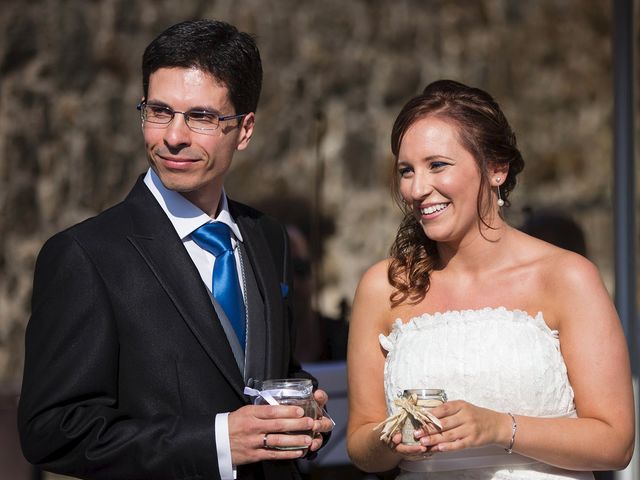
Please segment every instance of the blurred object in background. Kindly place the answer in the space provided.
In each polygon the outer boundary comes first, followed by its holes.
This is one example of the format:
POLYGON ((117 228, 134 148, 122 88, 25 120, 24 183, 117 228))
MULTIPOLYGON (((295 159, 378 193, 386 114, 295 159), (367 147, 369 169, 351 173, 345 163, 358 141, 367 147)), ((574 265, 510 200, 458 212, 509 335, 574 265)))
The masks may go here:
POLYGON ((0 478, 10 480, 36 480, 40 478, 40 474, 25 460, 21 452, 17 428, 17 420, 18 386, 12 385, 0 384, 0 478))
POLYGON ((314 306, 313 298, 315 297, 312 272, 313 266, 310 253, 309 243, 299 228, 291 224, 287 224, 286 228, 291 242, 293 281, 294 286, 292 304, 296 326, 296 341, 295 350, 296 358, 303 363, 338 360, 345 360, 348 331, 347 314, 347 302, 345 298, 341 303, 341 314, 339 318, 328 317, 317 310, 314 306))
POLYGON ((323 256, 325 242, 335 231, 333 220, 318 213, 305 198, 291 194, 271 197, 255 203, 259 209, 276 218, 286 226, 289 237, 292 257, 293 289, 292 307, 296 326, 296 343, 295 348, 296 358, 303 363, 309 363, 325 361, 345 360, 348 329, 348 303, 346 299, 342 300, 340 306, 340 317, 334 318, 323 314, 317 307, 317 294, 322 282, 322 276, 318 270, 323 256))
POLYGON ((559 247, 575 252, 587 257, 587 246, 584 232, 581 226, 569 215, 560 211, 547 209, 542 209, 535 211, 530 207, 525 207, 524 211, 525 215, 525 220, 520 230, 534 237, 541 239, 559 247))

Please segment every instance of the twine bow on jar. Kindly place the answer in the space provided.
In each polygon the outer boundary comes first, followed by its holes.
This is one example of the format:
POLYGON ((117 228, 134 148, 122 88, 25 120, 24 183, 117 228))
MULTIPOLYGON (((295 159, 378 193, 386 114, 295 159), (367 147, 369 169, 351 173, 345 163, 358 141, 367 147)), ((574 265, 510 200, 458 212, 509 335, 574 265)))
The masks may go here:
POLYGON ((399 407, 399 411, 392 415, 382 422, 375 426, 373 430, 376 430, 382 427, 382 431, 380 440, 388 444, 392 443, 392 438, 397 432, 401 431, 405 421, 412 419, 423 428, 431 425, 441 432, 442 425, 438 418, 431 414, 428 410, 417 405, 417 394, 412 394, 407 397, 401 397, 393 401, 394 405, 399 407))

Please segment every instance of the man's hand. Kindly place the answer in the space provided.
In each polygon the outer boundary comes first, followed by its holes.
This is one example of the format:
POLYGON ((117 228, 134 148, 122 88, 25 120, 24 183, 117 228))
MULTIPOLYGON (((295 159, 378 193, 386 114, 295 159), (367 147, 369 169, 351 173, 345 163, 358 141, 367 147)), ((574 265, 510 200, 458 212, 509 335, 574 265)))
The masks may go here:
MULTIPOLYGON (((303 417, 304 411, 301 407, 278 405, 248 405, 228 414, 228 424, 232 461, 234 465, 253 463, 265 460, 283 460, 294 459, 302 457, 312 443, 312 437, 304 431, 311 432, 316 424, 323 420, 314 420, 308 417, 303 417), (300 447, 292 450, 278 450, 273 447, 300 447), (291 434, 285 432, 298 432, 291 434)), ((324 394, 323 406, 328 396, 324 394)), ((321 438, 317 449, 322 444, 321 438)))
POLYGON ((332 430, 334 426, 334 423, 331 418, 324 415, 325 411, 324 409, 329 397, 326 392, 318 388, 314 393, 314 398, 318 406, 318 417, 314 422, 313 428, 314 436, 310 448, 311 451, 317 451, 321 447, 323 442, 322 432, 328 432, 332 430))

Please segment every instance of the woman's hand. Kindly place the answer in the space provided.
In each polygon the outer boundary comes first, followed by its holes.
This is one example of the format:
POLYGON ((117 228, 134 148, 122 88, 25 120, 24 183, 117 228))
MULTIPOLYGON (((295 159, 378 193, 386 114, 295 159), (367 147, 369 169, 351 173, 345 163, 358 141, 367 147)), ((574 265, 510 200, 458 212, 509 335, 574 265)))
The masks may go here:
POLYGON ((443 428, 441 432, 425 432, 419 429, 416 434, 422 445, 429 447, 432 452, 454 451, 474 447, 496 444, 506 448, 510 443, 512 427, 511 417, 507 414, 479 407, 461 400, 453 400, 432 409, 431 413, 439 419, 443 428))
POLYGON ((317 419, 314 420, 313 433, 314 431, 313 440, 309 450, 313 452, 319 450, 323 443, 324 439, 321 433, 332 431, 335 424, 332 419, 324 415, 326 404, 328 400, 328 395, 324 390, 318 389, 314 393, 314 399, 317 403, 318 409, 321 412, 317 419))
POLYGON ((401 433, 397 432, 392 438, 388 446, 390 449, 405 460, 414 461, 423 460, 433 455, 432 447, 423 445, 424 444, 419 443, 415 445, 408 445, 401 443, 402 437, 401 433))

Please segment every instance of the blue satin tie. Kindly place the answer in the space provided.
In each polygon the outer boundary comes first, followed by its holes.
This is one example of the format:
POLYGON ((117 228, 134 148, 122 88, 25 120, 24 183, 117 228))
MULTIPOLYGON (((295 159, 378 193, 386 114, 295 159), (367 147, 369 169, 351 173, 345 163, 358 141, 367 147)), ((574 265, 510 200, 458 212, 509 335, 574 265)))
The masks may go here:
POLYGON ((246 343, 245 320, 245 305, 239 282, 238 273, 231 243, 230 229, 226 224, 219 222, 205 224, 190 234, 192 239, 202 248, 216 256, 213 270, 212 285, 213 296, 223 309, 236 333, 243 351, 246 343))

